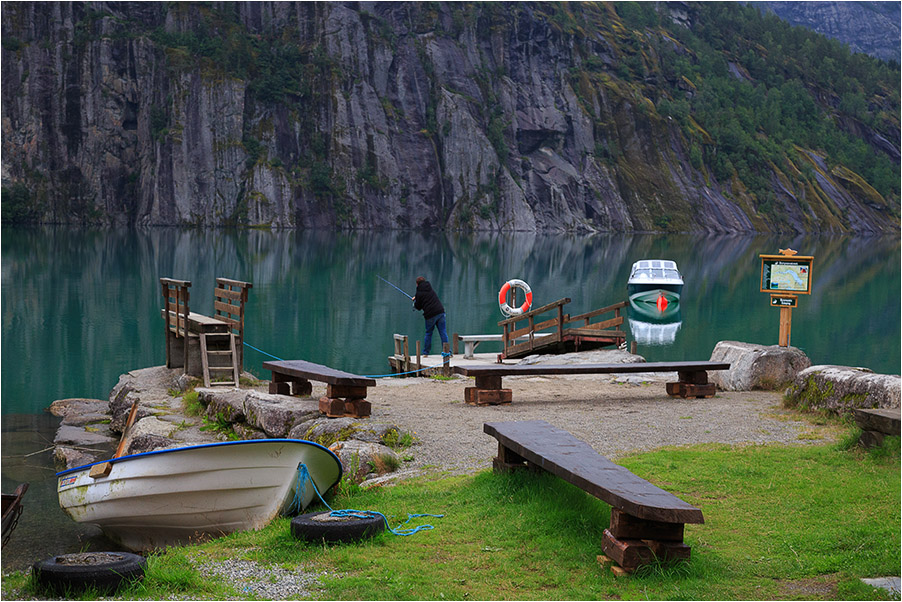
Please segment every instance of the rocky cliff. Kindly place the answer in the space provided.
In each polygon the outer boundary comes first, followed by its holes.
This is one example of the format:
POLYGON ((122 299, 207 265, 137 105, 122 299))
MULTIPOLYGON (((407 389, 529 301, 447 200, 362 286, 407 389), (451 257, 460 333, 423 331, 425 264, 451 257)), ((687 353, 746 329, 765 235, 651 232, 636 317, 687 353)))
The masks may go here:
MULTIPOLYGON (((685 125, 661 112, 662 84, 691 98, 696 83, 679 81, 659 69, 661 48, 692 59, 691 53, 661 27, 629 28, 611 4, 278 3, 6 2, 2 6, 2 162, 5 220, 150 225, 234 225, 312 228, 433 228, 498 230, 648 231, 653 230, 726 232, 787 230, 873 233, 899 230, 898 194, 879 194, 867 181, 815 148, 799 148, 793 159, 763 175, 774 199, 763 205, 738 172, 712 172, 707 162, 718 150, 710 140, 700 161, 685 125)), ((899 162, 899 130, 882 131, 855 121, 866 136, 899 162)), ((665 19, 690 29, 695 6, 673 3, 665 19)), ((694 123, 700 140, 707 134, 694 123)))
POLYGON ((753 3, 770 11, 794 25, 803 26, 838 40, 854 51, 866 53, 883 59, 900 62, 900 3, 881 1, 851 2, 845 1, 763 1, 753 3))

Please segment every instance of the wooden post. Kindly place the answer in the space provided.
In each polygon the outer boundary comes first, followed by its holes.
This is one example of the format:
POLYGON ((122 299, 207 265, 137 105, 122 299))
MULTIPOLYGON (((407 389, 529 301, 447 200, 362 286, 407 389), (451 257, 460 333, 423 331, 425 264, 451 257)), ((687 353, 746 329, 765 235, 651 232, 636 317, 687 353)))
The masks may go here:
POLYGON ((404 364, 404 372, 409 372, 410 370, 409 340, 406 334, 403 341, 403 354, 405 359, 404 364))
POLYGON ((791 323, 791 317, 792 307, 780 307, 780 314, 779 339, 779 346, 783 347, 787 347, 790 345, 791 323))
POLYGON ((417 365, 416 369, 419 370, 422 368, 421 361, 421 341, 417 338, 416 345, 416 351, 417 365))

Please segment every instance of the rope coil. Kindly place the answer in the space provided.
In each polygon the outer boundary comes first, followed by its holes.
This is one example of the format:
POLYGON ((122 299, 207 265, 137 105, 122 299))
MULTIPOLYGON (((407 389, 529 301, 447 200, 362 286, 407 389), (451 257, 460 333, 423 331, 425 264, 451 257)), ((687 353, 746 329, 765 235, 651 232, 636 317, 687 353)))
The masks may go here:
POLYGON ((331 517, 372 518, 378 516, 382 517, 387 529, 396 536, 409 536, 421 531, 430 530, 435 527, 429 523, 406 529, 401 529, 414 518, 428 517, 443 518, 444 514, 408 514, 408 518, 396 528, 391 527, 386 516, 382 513, 377 511, 348 509, 334 510, 322 497, 305 464, 302 462, 298 464, 297 479, 298 484, 295 488, 295 498, 290 508, 294 508, 295 502, 298 502, 298 512, 301 508, 300 504, 305 488, 303 481, 309 480, 321 502, 329 509, 331 517))

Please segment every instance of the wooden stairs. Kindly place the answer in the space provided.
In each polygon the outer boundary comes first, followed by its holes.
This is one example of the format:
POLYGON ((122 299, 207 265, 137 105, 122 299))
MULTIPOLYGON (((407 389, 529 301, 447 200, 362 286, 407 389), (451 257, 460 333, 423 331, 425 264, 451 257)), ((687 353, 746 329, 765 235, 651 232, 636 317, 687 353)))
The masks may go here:
POLYGON ((200 333, 200 344, 204 383, 204 387, 219 386, 231 386, 238 389, 239 381, 238 355, 236 349, 236 337, 234 333, 211 333, 200 333), (211 379, 211 374, 223 374, 222 378, 211 379), (229 372, 233 380, 226 380, 229 372))

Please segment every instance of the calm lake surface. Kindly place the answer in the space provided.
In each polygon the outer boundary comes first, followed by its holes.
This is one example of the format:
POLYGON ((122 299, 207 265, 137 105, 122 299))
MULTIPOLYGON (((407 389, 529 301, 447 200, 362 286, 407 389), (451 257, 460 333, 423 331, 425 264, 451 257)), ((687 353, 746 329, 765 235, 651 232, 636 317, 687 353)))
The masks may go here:
MULTIPOLYGON (((569 296, 568 312, 573 315, 626 300, 626 285, 632 263, 643 258, 675 259, 686 281, 679 311, 663 325, 633 311, 624 327, 629 340, 639 340, 638 352, 650 361, 707 360, 718 340, 735 340, 763 344, 777 344, 779 311, 769 306, 769 295, 759 292, 760 255, 789 247, 814 258, 812 296, 801 296, 793 315, 791 344, 804 350, 814 364, 861 365, 880 373, 900 373, 900 238, 644 235, 427 234, 406 232, 349 232, 157 229, 97 231, 66 228, 2 229, 2 491, 9 492, 22 480, 32 484, 23 521, 3 555, 3 568, 19 567, 56 553, 76 550, 91 532, 75 526, 58 510, 49 448, 58 420, 42 411, 55 399, 78 397, 106 399, 121 374, 133 369, 165 364, 160 277, 191 280, 191 310, 211 316, 215 277, 252 282, 246 318, 246 342, 265 353, 246 348, 244 368, 266 379, 270 375, 259 366, 269 358, 304 359, 358 374, 386 375, 394 332, 422 338, 423 317, 402 294, 379 279, 379 275, 412 294, 418 274, 430 280, 446 307, 449 334, 500 333, 497 294, 502 284, 513 277, 527 281, 534 292, 534 307, 569 296), (59 532, 56 542, 47 542, 48 519, 59 532)), ((500 345, 481 344, 479 351, 499 351, 500 345)))

